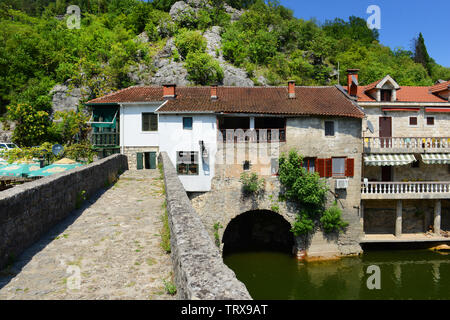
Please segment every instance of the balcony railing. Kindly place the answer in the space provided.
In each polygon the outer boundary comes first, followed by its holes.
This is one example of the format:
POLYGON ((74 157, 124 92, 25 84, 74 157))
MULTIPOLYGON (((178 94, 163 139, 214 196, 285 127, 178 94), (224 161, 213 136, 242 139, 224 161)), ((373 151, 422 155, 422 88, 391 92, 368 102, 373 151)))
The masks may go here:
POLYGON ((225 143, 252 142, 262 143, 266 142, 270 143, 277 142, 286 142, 286 129, 257 129, 251 130, 249 129, 245 130, 223 129, 219 129, 218 140, 225 143))
POLYGON ((450 182, 370 182, 362 184, 362 195, 392 195, 427 194, 433 195, 446 194, 450 193, 450 182))
POLYGON ((376 151, 383 152, 419 152, 427 150, 440 151, 450 151, 450 137, 368 137, 364 139, 364 147, 366 152, 372 152, 376 151))
POLYGON ((120 134, 118 133, 92 133, 92 144, 95 146, 118 146, 120 142, 120 134))

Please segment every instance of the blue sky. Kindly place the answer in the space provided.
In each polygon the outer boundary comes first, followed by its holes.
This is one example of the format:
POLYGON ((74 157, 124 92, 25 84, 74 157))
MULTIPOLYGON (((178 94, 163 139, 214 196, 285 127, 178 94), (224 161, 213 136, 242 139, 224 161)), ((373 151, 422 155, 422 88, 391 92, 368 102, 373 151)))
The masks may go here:
POLYGON ((411 50, 411 40, 421 32, 423 33, 428 51, 431 57, 438 63, 450 68, 450 45, 449 28, 450 0, 430 0, 426 1, 416 0, 374 0, 370 1, 362 0, 340 0, 342 1, 324 0, 307 1, 303 0, 280 0, 282 5, 293 10, 295 17, 305 19, 316 18, 319 22, 323 22, 328 19, 341 18, 347 20, 349 16, 355 15, 366 19, 371 15, 366 13, 367 8, 371 5, 378 5, 381 10, 381 19, 380 42, 392 48, 396 48, 400 47, 411 50))

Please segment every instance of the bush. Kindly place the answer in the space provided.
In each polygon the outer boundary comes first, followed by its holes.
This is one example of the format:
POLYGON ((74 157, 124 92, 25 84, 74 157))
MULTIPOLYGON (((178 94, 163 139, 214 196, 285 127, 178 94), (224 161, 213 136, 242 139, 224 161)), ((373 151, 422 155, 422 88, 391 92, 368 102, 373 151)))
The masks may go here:
POLYGON ((313 231, 315 225, 314 221, 310 218, 308 213, 304 211, 301 211, 297 216, 293 226, 291 230, 291 232, 293 232, 295 236, 299 236, 307 234, 313 231))
POLYGON ((203 53, 206 48, 206 41, 202 35, 197 31, 193 31, 182 29, 179 34, 175 38, 175 44, 177 48, 179 53, 183 58, 187 58, 189 53, 203 53))
POLYGON ((337 205, 337 203, 333 203, 335 204, 329 208, 325 211, 320 219, 321 225, 322 225, 322 229, 327 233, 336 232, 336 231, 341 232, 348 226, 348 223, 344 222, 342 219, 342 211, 337 205))
POLYGON ((255 173, 251 173, 249 174, 245 172, 241 174, 240 181, 243 185, 243 190, 245 195, 253 194, 261 192, 264 188, 265 184, 265 180, 263 178, 259 179, 258 175, 255 173))
POLYGON ((194 53, 190 52, 186 59, 185 67, 188 73, 188 79, 196 84, 201 85, 209 85, 213 83, 220 83, 223 81, 224 73, 219 63, 206 53, 194 53))

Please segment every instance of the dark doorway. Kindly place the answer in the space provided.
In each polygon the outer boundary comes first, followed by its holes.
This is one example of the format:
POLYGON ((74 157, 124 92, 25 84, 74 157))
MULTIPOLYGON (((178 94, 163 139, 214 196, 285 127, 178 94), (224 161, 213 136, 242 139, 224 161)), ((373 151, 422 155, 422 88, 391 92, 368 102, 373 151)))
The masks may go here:
POLYGON ((382 169, 381 170, 382 182, 392 182, 392 167, 390 166, 384 166, 380 168, 382 169))
POLYGON ((294 236, 291 231, 291 225, 280 215, 274 212, 265 210, 258 210, 244 213, 232 220, 228 225, 224 233, 222 241, 224 244, 223 252, 224 256, 232 252, 253 251, 278 251, 292 253, 292 249, 295 243, 294 236))
POLYGON ((392 118, 390 117, 380 117, 379 120, 379 131, 381 147, 384 148, 390 148, 392 145, 392 118))
POLYGON ((147 153, 144 153, 145 162, 144 160, 145 165, 145 169, 156 169, 156 152, 146 152, 147 153))

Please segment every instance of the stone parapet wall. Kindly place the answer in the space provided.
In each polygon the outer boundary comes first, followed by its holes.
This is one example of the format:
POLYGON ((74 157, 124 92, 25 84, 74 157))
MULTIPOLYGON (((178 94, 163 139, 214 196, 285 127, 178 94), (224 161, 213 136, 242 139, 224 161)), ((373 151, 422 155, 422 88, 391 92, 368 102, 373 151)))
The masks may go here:
POLYGON ((0 193, 0 268, 19 255, 25 249, 36 241, 47 231, 57 223, 68 216, 82 199, 82 194, 85 190, 85 197, 89 197, 97 191, 113 182, 121 172, 127 169, 127 158, 123 155, 116 154, 102 160, 62 173, 47 177, 15 187, 0 193))
POLYGON ((171 240, 172 258, 178 295, 179 299, 204 300, 250 300, 251 298, 244 284, 237 279, 233 271, 224 264, 219 251, 203 225, 202 221, 192 206, 188 197, 166 152, 160 152, 159 161, 163 164, 164 176, 171 240))

